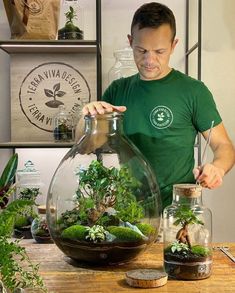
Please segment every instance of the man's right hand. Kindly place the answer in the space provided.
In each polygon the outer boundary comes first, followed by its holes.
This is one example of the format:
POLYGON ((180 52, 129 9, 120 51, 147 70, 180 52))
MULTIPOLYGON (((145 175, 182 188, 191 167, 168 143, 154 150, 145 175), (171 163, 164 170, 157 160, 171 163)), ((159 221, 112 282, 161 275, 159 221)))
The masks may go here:
POLYGON ((115 106, 109 103, 102 101, 94 101, 96 102, 92 102, 85 105, 82 110, 83 115, 87 115, 89 114, 94 115, 99 114, 110 113, 116 110, 117 111, 122 112, 126 111, 126 107, 124 106, 115 106))

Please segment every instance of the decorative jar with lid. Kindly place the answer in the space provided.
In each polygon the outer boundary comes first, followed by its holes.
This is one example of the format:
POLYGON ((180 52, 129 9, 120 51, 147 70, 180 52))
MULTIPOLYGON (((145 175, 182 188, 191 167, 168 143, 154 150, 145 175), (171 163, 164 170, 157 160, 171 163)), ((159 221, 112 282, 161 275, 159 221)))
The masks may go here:
POLYGON ((49 188, 47 202, 47 217, 50 233, 55 243, 65 254, 74 259, 93 264, 108 264, 121 263, 132 260, 147 248, 157 237, 161 214, 161 207, 159 189, 154 175, 149 165, 145 160, 142 155, 123 133, 122 126, 123 114, 116 112, 100 115, 91 115, 85 116, 85 128, 83 137, 72 148, 65 156, 59 165, 53 177, 49 188))
POLYGON ((108 74, 109 84, 113 81, 122 77, 127 77, 136 74, 138 71, 134 61, 132 49, 130 47, 126 47, 126 48, 114 51, 115 63, 111 68, 108 74))
POLYGON ((53 130, 54 128, 53 133, 55 142, 69 142, 74 140, 74 123, 72 115, 71 115, 66 111, 66 107, 63 105, 61 105, 60 104, 58 113, 55 116, 53 120, 53 126, 54 124, 53 130))
POLYGON ((212 230, 212 214, 209 209, 202 205, 202 186, 195 184, 177 184, 173 186, 173 204, 165 208, 163 213, 164 241, 164 263, 166 271, 171 278, 190 280, 197 280, 206 278, 211 275, 212 263, 212 250, 211 246, 212 230))

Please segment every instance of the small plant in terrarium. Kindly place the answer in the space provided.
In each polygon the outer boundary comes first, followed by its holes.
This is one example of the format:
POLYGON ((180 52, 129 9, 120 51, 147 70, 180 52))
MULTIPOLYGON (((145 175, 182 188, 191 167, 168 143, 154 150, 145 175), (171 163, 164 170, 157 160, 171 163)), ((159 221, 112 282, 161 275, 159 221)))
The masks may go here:
POLYGON ((63 28, 61 28, 58 32, 58 39, 83 39, 83 31, 77 26, 74 23, 77 18, 77 16, 76 12, 72 6, 69 6, 69 10, 65 13, 66 18, 66 22, 63 28))
POLYGON ((143 201, 137 201, 134 191, 137 195, 141 183, 132 177, 127 167, 123 166, 119 169, 114 167, 108 168, 98 161, 92 161, 87 170, 81 168, 76 172, 79 178, 79 183, 74 200, 75 204, 75 208, 69 211, 62 213, 57 223, 61 233, 62 238, 96 243, 121 241, 122 242, 138 242, 148 241, 148 237, 153 237, 156 231, 154 227, 147 223, 140 223, 144 216, 143 201))
MULTIPOLYGON (((194 234, 200 233, 200 227, 204 227, 204 222, 200 219, 190 207, 182 205, 177 210, 174 215, 174 219, 173 226, 180 227, 175 236, 175 241, 171 242, 164 250, 164 255, 166 270, 177 278, 177 274, 176 263, 182 263, 181 268, 178 267, 179 275, 184 275, 184 270, 189 276, 191 273, 191 279, 201 278, 199 270, 197 266, 194 269, 193 265, 189 266, 188 263, 194 264, 206 262, 208 258, 211 258, 212 254, 210 248, 203 245, 197 244, 195 239, 192 241, 190 233, 190 226, 191 228, 191 235, 195 238, 192 231, 198 231, 194 234)), ((201 272, 202 276, 205 271, 206 266, 204 266, 201 272)))
POLYGON ((32 238, 31 231, 31 225, 34 219, 37 215, 36 211, 35 210, 36 204, 35 202, 37 197, 40 193, 40 189, 38 188, 31 188, 27 187, 20 190, 18 198, 24 200, 30 200, 32 204, 28 206, 25 210, 17 214, 15 221, 14 228, 14 236, 20 238, 22 237, 27 238, 32 238))

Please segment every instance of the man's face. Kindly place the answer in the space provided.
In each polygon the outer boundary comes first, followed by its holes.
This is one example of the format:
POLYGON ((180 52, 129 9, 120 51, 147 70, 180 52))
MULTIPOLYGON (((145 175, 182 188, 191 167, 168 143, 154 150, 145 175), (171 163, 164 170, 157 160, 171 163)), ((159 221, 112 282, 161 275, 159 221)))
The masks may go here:
POLYGON ((159 28, 144 28, 139 30, 137 26, 134 26, 132 36, 128 35, 129 42, 133 50, 134 58, 136 64, 139 71, 140 77, 143 80, 154 80, 162 78, 167 75, 170 71, 169 63, 170 57, 175 47, 177 40, 172 41, 172 32, 170 26, 166 24, 162 24, 159 28))

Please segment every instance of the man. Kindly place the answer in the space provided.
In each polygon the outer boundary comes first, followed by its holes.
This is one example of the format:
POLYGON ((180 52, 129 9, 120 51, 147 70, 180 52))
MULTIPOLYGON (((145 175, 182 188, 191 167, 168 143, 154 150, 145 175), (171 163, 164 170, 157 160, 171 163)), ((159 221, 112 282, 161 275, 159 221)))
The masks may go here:
POLYGON ((159 3, 154 2, 143 5, 135 12, 131 26, 131 35, 128 35, 129 43, 133 50, 134 57, 139 73, 130 77, 120 79, 113 82, 104 93, 101 101, 89 103, 83 109, 83 114, 102 114, 106 112, 119 111, 125 112, 124 117, 124 130, 126 134, 140 150, 149 161, 154 171, 161 190, 163 208, 171 203, 172 195, 172 186, 176 183, 193 183, 196 179, 204 187, 212 189, 219 187, 222 183, 223 177, 232 167, 235 161, 235 154, 233 146, 227 134, 211 94, 204 84, 174 69, 169 66, 170 57, 173 52, 178 41, 175 37, 176 33, 175 20, 173 13, 168 7, 159 3), (194 144, 197 133, 201 132, 206 140, 213 120, 214 126, 211 133, 210 145, 214 155, 213 162, 194 168, 194 144))

